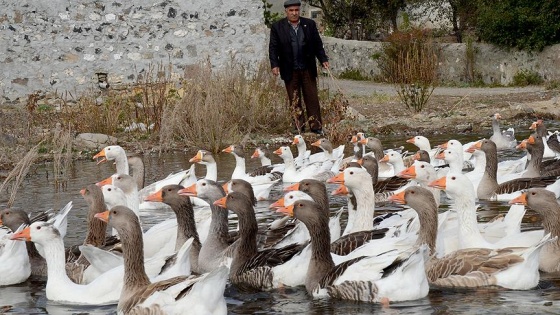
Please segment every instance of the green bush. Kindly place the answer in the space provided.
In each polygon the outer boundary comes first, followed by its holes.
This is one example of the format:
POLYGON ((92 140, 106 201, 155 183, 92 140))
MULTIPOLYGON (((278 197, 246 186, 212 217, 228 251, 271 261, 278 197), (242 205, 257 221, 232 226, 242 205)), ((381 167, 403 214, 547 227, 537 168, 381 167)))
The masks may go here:
POLYGON ((346 69, 341 73, 337 76, 341 79, 344 79, 360 81, 366 81, 371 79, 366 75, 362 74, 360 70, 358 69, 346 69))
POLYGON ((556 0, 535 1, 529 0, 500 0, 496 1, 479 1, 480 6, 477 24, 477 32, 482 40, 504 47, 515 48, 526 50, 542 50, 545 46, 560 43, 560 3, 556 0))
POLYGON ((516 73, 513 78, 511 85, 516 86, 520 86, 539 85, 543 83, 544 81, 540 75, 536 72, 524 69, 516 73))

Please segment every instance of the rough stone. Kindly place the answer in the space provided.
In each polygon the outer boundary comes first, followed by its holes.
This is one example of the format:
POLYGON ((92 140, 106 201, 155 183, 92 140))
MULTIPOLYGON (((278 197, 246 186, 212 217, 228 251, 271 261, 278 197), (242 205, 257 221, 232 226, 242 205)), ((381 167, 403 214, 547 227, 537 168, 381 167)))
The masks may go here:
POLYGON ((117 138, 103 134, 93 133, 81 133, 76 136, 72 144, 79 150, 84 149, 92 150, 90 149, 100 149, 108 145, 117 144, 117 138))

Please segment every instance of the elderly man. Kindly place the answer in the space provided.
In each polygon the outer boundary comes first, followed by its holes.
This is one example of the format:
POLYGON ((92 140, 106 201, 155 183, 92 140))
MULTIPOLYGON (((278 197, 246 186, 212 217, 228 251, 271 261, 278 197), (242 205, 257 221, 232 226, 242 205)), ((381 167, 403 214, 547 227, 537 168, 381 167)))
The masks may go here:
POLYGON ((315 21, 300 16, 300 10, 301 4, 300 0, 286 0, 284 4, 286 17, 273 24, 271 28, 269 47, 269 56, 273 75, 281 75, 285 83, 290 106, 294 119, 295 132, 304 132, 306 121, 301 101, 303 95, 309 127, 312 132, 319 134, 323 133, 320 107, 317 88, 317 65, 315 59, 316 57, 325 69, 329 67, 328 58, 326 54, 315 21))

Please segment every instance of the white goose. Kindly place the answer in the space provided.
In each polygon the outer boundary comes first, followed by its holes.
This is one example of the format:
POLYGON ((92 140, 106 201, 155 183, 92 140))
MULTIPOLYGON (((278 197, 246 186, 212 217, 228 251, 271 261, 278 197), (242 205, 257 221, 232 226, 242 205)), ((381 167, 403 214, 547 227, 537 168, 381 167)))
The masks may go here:
MULTIPOLYGON (((25 242, 19 242, 13 239, 13 234, 6 234, 2 237, 6 239, 4 246, 0 251, 0 276, 0 286, 4 286, 16 284, 24 282, 28 279, 31 274, 31 266, 28 255, 25 242)), ((20 232, 25 227, 21 226, 16 232, 16 234, 20 232)), ((2 224, 1 219, 0 224, 2 224)))
POLYGON ((431 147, 429 139, 424 136, 419 135, 406 140, 407 144, 408 143, 414 144, 420 150, 422 150, 426 151, 429 155, 431 163, 435 166, 442 165, 441 161, 436 160, 435 157, 439 152, 441 148, 433 148, 431 147))
POLYGON ((496 242, 492 243, 486 240, 479 230, 476 215, 476 206, 474 194, 474 188, 466 176, 462 174, 449 174, 445 177, 443 177, 429 184, 429 186, 441 189, 445 189, 454 201, 453 208, 457 213, 458 225, 458 248, 445 248, 444 252, 447 254, 458 249, 471 248, 501 248, 511 246, 533 246, 541 240, 543 236, 543 230, 524 232, 519 232, 519 226, 520 222, 512 223, 511 228, 504 230, 505 236, 496 242))
MULTIPOLYGON (((426 263, 426 273, 431 284, 446 287, 482 287, 496 285, 511 289, 522 290, 532 289, 538 284, 539 280, 538 264, 539 254, 549 241, 550 233, 536 245, 531 247, 509 247, 500 249, 477 248, 458 250, 440 258, 431 257, 426 263)), ((431 252, 435 252, 436 239, 441 236, 436 232, 438 224, 437 208, 430 192, 421 187, 411 187, 401 193, 390 198, 396 202, 409 205, 418 212, 421 227, 417 244, 427 244, 431 252)))
POLYGON ((283 146, 272 152, 282 158, 284 162, 285 168, 282 178, 283 182, 287 183, 291 183, 298 182, 304 179, 311 178, 315 178, 320 170, 320 165, 317 163, 310 164, 301 168, 297 169, 295 163, 292 152, 288 146, 283 146))
POLYGON ((252 174, 246 172, 246 166, 243 147, 240 145, 231 145, 222 151, 233 155, 236 160, 236 165, 232 174, 231 179, 243 179, 252 185, 256 199, 259 200, 267 200, 274 185, 279 182, 282 177, 282 173, 274 172, 270 172, 270 170, 263 170, 263 172, 258 174, 250 173, 252 174))

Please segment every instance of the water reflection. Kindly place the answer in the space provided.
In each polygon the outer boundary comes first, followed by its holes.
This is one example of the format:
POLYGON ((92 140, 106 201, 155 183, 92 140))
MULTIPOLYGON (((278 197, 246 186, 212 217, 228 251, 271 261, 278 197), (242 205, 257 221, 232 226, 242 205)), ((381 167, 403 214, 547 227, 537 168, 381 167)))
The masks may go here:
MULTIPOLYGON (((228 286, 225 293, 230 314, 425 314, 473 313, 489 314, 494 313, 557 313, 560 296, 560 283, 558 275, 546 275, 543 279, 539 288, 528 291, 509 291, 496 288, 471 290, 453 289, 431 289, 429 296, 420 300, 393 304, 386 309, 378 305, 321 299, 311 299, 306 293, 304 288, 286 288, 264 292, 243 292, 234 287, 228 286)), ((74 204, 69 221, 69 228, 65 241, 67 245, 81 244, 85 231, 87 206, 78 191, 89 184, 110 176, 113 172, 112 166, 108 164, 97 165, 92 161, 78 161, 73 164, 72 174, 66 191, 54 192, 51 173, 52 165, 48 163, 36 165, 33 175, 26 179, 14 206, 32 212, 53 208, 58 209, 71 200, 74 204)), ((0 313, 70 314, 68 313, 97 314, 114 313, 115 306, 94 307, 61 305, 46 301, 44 280, 32 279, 23 284, 0 288, 0 313)), ((146 182, 150 183, 180 169, 190 168, 189 160, 195 152, 179 152, 160 156, 153 154, 144 156, 146 167, 146 182)), ((506 212, 509 208, 505 202, 480 202, 479 219, 485 221, 506 212)), ((216 156, 219 169, 218 178, 223 181, 230 177, 235 165, 233 157, 228 154, 220 154, 216 156)), ((170 208, 161 210, 141 213, 146 227, 174 216, 170 208)), ((263 201, 258 203, 256 210, 258 222, 261 226, 281 216, 272 212, 267 208, 272 201, 263 201)), ((331 211, 337 211, 346 204, 345 198, 331 196, 331 211)), ((376 213, 399 210, 403 207, 388 203, 380 206, 376 213)), ((385 139, 384 145, 391 147, 404 145, 404 140, 400 137, 393 139, 385 139)), ((532 220, 529 213, 523 224, 523 228, 538 227, 538 221, 532 220)), ((282 196, 282 185, 278 185, 271 193, 271 198, 276 199, 282 196)), ((247 170, 257 167, 258 161, 247 158, 247 170)), ((516 158, 522 153, 513 150, 505 154, 509 158, 516 158)), ((433 139, 433 146, 448 140, 442 137, 433 139)), ((204 167, 197 167, 197 175, 203 176, 205 171, 204 167)), ((477 137, 470 136, 465 138, 461 137, 460 141, 471 141, 477 137)), ((448 200, 442 203, 441 212, 448 208, 448 200)), ((236 226, 235 219, 231 216, 230 226, 236 226)), ((406 143, 406 148, 413 152, 414 148, 406 143)), ((332 191, 335 185, 329 185, 327 190, 332 191)), ((342 223, 346 222, 346 217, 342 216, 342 223)), ((350 154, 349 146, 346 154, 350 154)))

